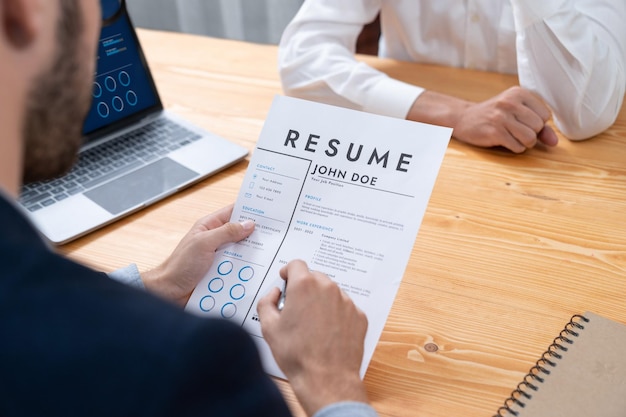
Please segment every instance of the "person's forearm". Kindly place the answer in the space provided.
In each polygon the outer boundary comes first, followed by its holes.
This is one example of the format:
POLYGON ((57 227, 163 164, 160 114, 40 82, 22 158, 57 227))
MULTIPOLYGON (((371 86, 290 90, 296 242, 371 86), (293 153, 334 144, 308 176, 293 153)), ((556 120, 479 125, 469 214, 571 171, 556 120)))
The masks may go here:
POLYGON ((407 117, 408 119, 453 128, 453 138, 476 146, 485 147, 503 146, 516 153, 521 153, 540 142, 551 147, 558 143, 558 137, 546 123, 550 117, 550 110, 540 98, 531 92, 518 86, 514 86, 484 101, 476 103, 434 92, 426 91, 415 101, 407 117))
POLYGON ((409 111, 406 118, 409 120, 455 128, 462 114, 471 104, 470 102, 451 96, 427 90, 422 93, 415 101, 409 111))

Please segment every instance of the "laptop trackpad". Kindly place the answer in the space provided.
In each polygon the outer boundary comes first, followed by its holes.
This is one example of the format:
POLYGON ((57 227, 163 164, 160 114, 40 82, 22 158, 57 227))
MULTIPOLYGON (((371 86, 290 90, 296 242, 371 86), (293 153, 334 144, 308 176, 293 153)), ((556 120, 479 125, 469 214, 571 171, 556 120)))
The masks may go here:
POLYGON ((198 176, 197 173, 168 158, 164 158, 105 184, 84 193, 84 195, 114 215, 118 214, 150 200, 157 196, 165 193, 198 176))

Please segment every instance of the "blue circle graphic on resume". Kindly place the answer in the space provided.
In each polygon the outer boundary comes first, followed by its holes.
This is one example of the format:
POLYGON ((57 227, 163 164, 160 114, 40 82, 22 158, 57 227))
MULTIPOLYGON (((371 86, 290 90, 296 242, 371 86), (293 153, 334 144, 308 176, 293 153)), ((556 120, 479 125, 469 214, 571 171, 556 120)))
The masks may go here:
POLYGON ((211 296, 209 295, 202 298, 199 303, 199 306, 202 311, 207 312, 211 311, 214 308, 215 304, 215 299, 211 296))
POLYGON ((216 262, 216 266, 212 266, 212 271, 210 276, 206 277, 207 281, 203 285, 205 289, 205 294, 203 294, 197 304, 202 312, 215 314, 227 319, 235 319, 239 314, 244 314, 247 308, 246 300, 250 301, 251 297, 248 290, 249 281, 255 276, 255 268, 247 263, 235 258, 228 258, 216 262))
POLYGON ((236 313, 237 311, 237 307, 232 303, 226 303, 222 308, 221 310, 221 314, 223 317, 228 319, 233 317, 236 313))
POLYGON ((233 300, 238 300, 242 299, 245 295, 245 288, 244 286, 240 284, 235 284, 230 290, 230 295, 233 300))
POLYGON ((218 265, 217 270, 220 275, 226 275, 233 271, 233 263, 227 260, 222 262, 218 265))
POLYGON ((246 266, 242 268, 241 268, 238 274, 240 280, 244 281, 244 282, 248 281, 253 278, 254 274, 254 269, 250 266, 246 266))
POLYGON ((224 286, 224 281, 220 278, 214 278, 209 282, 208 287, 211 292, 216 293, 222 290, 224 286))

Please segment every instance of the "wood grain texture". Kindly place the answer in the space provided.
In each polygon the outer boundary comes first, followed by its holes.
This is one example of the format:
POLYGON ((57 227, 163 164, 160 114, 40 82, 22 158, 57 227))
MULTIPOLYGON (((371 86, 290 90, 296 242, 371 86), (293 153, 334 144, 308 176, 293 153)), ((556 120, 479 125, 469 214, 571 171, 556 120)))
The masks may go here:
MULTIPOLYGON (((365 378, 370 399, 381 416, 491 416, 573 314, 590 310, 626 324, 626 112, 623 108, 615 125, 605 133, 585 142, 571 142, 562 137, 558 148, 536 148, 518 156, 501 150, 478 149, 453 140, 449 146, 397 297, 365 378), (439 348, 431 353, 423 347, 430 342, 439 348)), ((169 33, 140 30, 140 37, 166 107, 226 138, 253 149, 274 96, 282 93, 276 67, 277 47, 169 33)), ((246 160, 166 200, 59 249, 71 257, 107 271, 134 261, 143 269, 153 267, 165 258, 196 219, 234 200, 248 164, 246 160)), ((361 59, 398 79, 471 100, 484 100, 518 82, 515 76, 404 63, 361 55, 361 59)), ((296 416, 304 415, 287 382, 276 380, 296 416)))

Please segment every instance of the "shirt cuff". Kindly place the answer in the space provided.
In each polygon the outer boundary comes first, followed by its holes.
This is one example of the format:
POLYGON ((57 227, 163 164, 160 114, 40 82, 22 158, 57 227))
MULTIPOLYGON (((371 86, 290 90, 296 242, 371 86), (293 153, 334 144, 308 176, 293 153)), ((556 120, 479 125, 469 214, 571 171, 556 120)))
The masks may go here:
POLYGON ((365 403, 347 401, 345 402, 340 402, 332 404, 323 408, 316 413, 315 413, 313 417, 378 417, 377 412, 369 405, 365 403))
POLYGON ((539 1, 517 0, 513 0, 512 3, 515 22, 515 26, 517 30, 522 30, 533 24, 544 20, 552 16, 559 10, 563 8, 564 3, 568 2, 570 0, 545 0, 539 1))
POLYGON ((406 119, 410 109, 417 98, 424 90, 423 88, 397 80, 388 77, 384 77, 367 91, 368 98, 362 109, 367 112, 398 118, 406 119))
POLYGON ((144 283, 141 279, 141 276, 136 265, 137 264, 131 264, 126 267, 116 270, 108 274, 109 278, 110 278, 135 288, 141 289, 145 289, 144 283))

